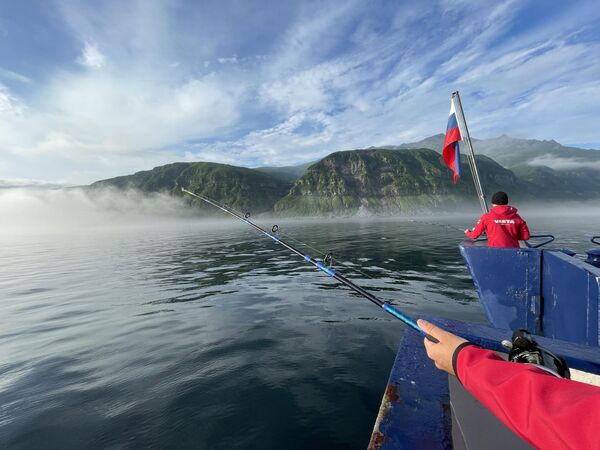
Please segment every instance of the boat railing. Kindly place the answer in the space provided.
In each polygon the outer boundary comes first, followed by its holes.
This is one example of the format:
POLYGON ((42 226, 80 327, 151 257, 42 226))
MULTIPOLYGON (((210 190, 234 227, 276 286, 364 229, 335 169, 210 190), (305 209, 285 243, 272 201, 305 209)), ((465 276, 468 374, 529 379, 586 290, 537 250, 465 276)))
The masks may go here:
MULTIPOLYGON (((532 235, 528 241, 520 241, 521 245, 519 246, 522 248, 538 248, 550 243, 555 240, 555 236, 550 234, 545 234, 541 235, 532 235), (533 239, 546 239, 539 243, 535 244, 528 242, 533 239)), ((470 240, 471 245, 478 247, 487 245, 487 238, 479 238, 474 240, 470 240)), ((599 245, 600 245, 600 242, 591 241, 599 245)), ((596 238, 600 239, 600 236, 596 236, 592 239, 596 238)))
POLYGON ((525 241, 527 246, 530 248, 538 248, 550 243, 554 241, 555 239, 554 235, 549 234, 546 234, 542 235, 532 235, 529 240, 525 241), (534 239, 547 239, 537 244, 532 244, 528 241, 531 240, 534 239))

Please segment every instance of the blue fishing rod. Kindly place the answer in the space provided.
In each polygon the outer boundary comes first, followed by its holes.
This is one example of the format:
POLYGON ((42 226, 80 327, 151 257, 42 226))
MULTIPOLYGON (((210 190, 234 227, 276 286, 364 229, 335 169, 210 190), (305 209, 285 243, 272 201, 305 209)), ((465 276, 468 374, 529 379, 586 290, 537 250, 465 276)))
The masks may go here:
POLYGON ((275 242, 282 245, 314 266, 328 275, 383 309, 390 314, 420 333, 431 342, 438 343, 438 340, 424 331, 417 325, 415 321, 388 303, 381 300, 374 295, 354 283, 350 280, 322 262, 302 252, 291 245, 283 241, 275 234, 276 230, 276 226, 274 226, 271 233, 249 220, 249 215, 242 216, 228 207, 220 204, 206 197, 187 190, 182 187, 182 192, 199 199, 235 217, 244 222, 275 242))

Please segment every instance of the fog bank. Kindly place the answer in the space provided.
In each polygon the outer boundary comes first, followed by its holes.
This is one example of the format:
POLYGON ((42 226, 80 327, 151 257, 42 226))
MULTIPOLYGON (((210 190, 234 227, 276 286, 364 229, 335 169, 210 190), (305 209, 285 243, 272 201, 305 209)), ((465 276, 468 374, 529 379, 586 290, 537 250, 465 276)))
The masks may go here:
MULTIPOLYGON (((89 228, 102 228, 120 226, 151 226, 171 222, 184 222, 194 218, 211 221, 220 220, 228 223, 232 220, 215 209, 214 214, 191 207, 181 198, 159 193, 144 193, 134 190, 119 190, 111 188, 95 189, 76 187, 51 188, 41 187, 13 187, 0 189, 0 230, 5 234, 17 231, 45 232, 89 228)), ((275 214, 260 214, 254 217, 260 223, 270 223, 274 221, 299 222, 350 220, 370 221, 375 220, 419 219, 452 221, 457 220, 469 224, 481 214, 478 203, 474 200, 457 206, 452 211, 436 210, 407 215, 352 216, 304 217, 279 217, 275 214)), ((575 202, 511 202, 526 219, 542 223, 548 218, 558 219, 562 217, 577 218, 600 224, 600 200, 575 202)))
POLYGON ((10 188, 0 190, 0 227, 4 233, 19 230, 37 230, 41 232, 74 228, 151 224, 193 217, 195 213, 193 209, 186 206, 182 199, 164 194, 145 194, 132 190, 125 191, 110 189, 91 190, 83 188, 44 189, 40 188, 10 188))

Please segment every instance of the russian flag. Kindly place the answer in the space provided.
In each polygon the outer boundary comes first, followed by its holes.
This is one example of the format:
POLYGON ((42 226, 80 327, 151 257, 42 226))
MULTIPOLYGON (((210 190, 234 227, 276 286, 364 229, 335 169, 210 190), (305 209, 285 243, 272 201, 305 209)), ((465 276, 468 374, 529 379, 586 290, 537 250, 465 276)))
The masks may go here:
POLYGON ((462 138, 458 125, 454 103, 452 100, 445 138, 443 146, 442 155, 446 165, 453 171, 455 185, 461 173, 459 142, 462 138))

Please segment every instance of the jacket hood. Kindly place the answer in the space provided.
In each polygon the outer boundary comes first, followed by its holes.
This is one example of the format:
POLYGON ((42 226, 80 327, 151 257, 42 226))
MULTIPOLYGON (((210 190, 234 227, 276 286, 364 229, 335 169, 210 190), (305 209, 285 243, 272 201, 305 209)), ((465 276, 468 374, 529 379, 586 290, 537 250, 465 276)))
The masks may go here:
POLYGON ((510 218, 514 217, 517 213, 517 209, 509 205, 500 205, 493 207, 490 212, 492 214, 500 218, 510 218))

